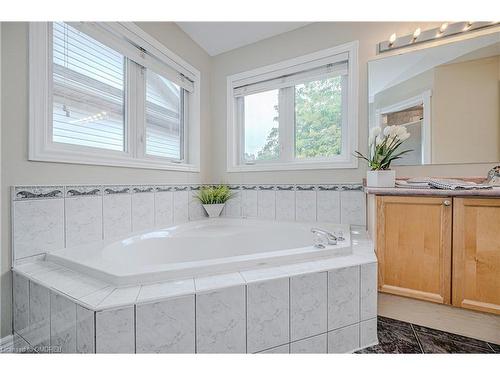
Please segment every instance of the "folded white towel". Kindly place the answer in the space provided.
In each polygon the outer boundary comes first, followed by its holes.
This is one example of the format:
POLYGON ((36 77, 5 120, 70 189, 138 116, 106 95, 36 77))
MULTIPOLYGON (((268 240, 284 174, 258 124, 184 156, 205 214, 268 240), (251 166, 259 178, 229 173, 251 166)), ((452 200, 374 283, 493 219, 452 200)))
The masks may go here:
POLYGON ((491 189, 492 187, 491 185, 477 184, 464 181, 452 180, 440 180, 434 179, 429 182, 429 186, 439 189, 452 190, 461 190, 484 189, 491 189))
POLYGON ((491 185, 483 184, 479 184, 469 181, 460 180, 454 179, 441 179, 425 177, 419 177, 406 180, 396 180, 396 186, 402 188, 412 188, 417 189, 428 188, 432 188, 448 190, 456 190, 485 189, 489 189, 493 187, 491 185))
POLYGON ((408 183, 407 181, 403 180, 396 180, 396 184, 395 182, 396 187, 412 189, 426 189, 430 188, 429 184, 427 182, 423 183, 408 183))

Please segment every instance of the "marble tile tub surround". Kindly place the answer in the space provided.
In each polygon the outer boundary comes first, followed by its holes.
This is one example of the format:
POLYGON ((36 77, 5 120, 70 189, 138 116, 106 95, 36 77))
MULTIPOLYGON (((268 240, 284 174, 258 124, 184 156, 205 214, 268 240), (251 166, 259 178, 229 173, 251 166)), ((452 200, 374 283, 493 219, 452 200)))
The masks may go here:
POLYGON ((116 288, 43 260, 26 261, 14 267, 14 321, 15 333, 23 338, 38 351, 65 352, 167 352, 173 353, 246 352, 262 352, 285 345, 293 352, 350 352, 376 343, 376 288, 375 284, 376 262, 372 242, 362 233, 352 230, 353 254, 348 256, 213 276, 120 288, 116 288), (334 324, 330 324, 331 310, 342 317, 335 317, 334 324), (347 285, 344 280, 354 280, 354 285, 347 285), (359 306, 355 312, 351 306, 359 306), (354 304, 349 300, 358 299, 354 304))
MULTIPOLYGON (((206 216, 201 204, 193 196, 201 185, 71 185, 65 186, 56 185, 52 186, 12 186, 12 227, 13 261, 67 247, 122 236, 137 231, 200 219, 206 216)), ((360 225, 366 225, 366 212, 365 195, 361 184, 340 184, 336 185, 230 185, 235 197, 226 204, 222 215, 229 217, 246 217, 288 221, 316 221, 360 225)))
MULTIPOLYGON (((376 322, 376 311, 372 311, 372 317, 362 322, 359 316, 347 326, 331 329, 327 327, 329 304, 345 302, 325 299, 328 288, 343 289, 342 285, 330 285, 327 280, 337 269, 301 275, 251 282, 242 279, 241 284, 211 290, 193 291, 187 294, 146 302, 137 301, 131 305, 95 311, 85 308, 65 295, 56 293, 21 275, 15 274, 27 287, 16 289, 14 300, 29 299, 27 320, 23 309, 15 310, 16 333, 28 342, 36 351, 72 353, 80 352, 119 353, 251 353, 263 352, 289 344, 291 353, 338 353, 351 352, 377 343, 376 322), (318 301, 314 301, 319 294, 312 298, 303 293, 313 286, 317 286, 326 294, 318 301)), ((361 266, 349 267, 350 273, 363 273, 361 266)), ((366 303, 360 299, 359 305, 366 303)))

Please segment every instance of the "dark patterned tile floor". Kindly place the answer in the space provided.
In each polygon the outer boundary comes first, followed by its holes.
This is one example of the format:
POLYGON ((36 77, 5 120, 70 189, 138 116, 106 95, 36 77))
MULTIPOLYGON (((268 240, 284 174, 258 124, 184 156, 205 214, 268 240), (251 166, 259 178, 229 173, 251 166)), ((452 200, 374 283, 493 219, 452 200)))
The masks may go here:
POLYGON ((411 354, 434 353, 500 353, 500 345, 495 344, 450 333, 416 325, 401 321, 379 316, 378 319, 378 332, 379 344, 374 346, 363 349, 357 352, 361 354, 411 354))

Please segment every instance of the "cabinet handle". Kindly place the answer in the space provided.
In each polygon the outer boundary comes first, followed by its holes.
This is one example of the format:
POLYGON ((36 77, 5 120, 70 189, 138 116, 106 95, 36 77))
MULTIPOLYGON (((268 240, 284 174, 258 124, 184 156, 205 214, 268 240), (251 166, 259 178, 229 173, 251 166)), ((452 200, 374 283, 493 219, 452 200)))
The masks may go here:
POLYGON ((446 199, 443 203, 444 206, 450 206, 451 205, 451 201, 447 200, 446 199))

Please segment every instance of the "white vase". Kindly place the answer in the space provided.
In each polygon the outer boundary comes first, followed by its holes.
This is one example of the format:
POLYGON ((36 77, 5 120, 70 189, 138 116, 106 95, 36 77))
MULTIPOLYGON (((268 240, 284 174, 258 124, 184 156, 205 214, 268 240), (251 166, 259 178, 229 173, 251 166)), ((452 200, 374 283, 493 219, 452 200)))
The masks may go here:
POLYGON ((203 206, 210 218, 219 217, 225 204, 224 203, 222 204, 203 204, 203 206))
POLYGON ((395 187, 395 170, 376 170, 372 171, 367 171, 367 187, 395 187))

